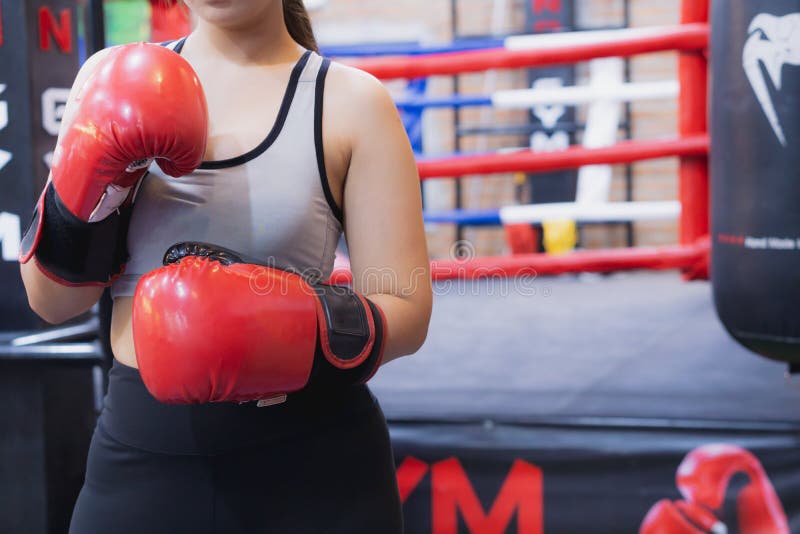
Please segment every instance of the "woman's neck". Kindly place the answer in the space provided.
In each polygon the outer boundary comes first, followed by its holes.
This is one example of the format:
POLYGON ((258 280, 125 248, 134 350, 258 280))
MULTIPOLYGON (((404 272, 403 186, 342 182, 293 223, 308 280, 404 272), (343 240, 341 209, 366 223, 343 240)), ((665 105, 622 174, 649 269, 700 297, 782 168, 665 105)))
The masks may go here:
POLYGON ((298 58, 299 46, 291 37, 284 22, 282 10, 278 16, 263 17, 246 26, 231 28, 224 28, 199 20, 195 29, 187 40, 187 46, 192 52, 209 59, 221 59, 242 65, 266 65, 293 62, 298 58))

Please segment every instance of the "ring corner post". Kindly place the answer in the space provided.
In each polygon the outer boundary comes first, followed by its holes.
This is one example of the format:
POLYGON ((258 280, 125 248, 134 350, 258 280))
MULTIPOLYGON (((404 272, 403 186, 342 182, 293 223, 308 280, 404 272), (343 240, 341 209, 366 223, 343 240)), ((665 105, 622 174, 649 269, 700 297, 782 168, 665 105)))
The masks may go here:
MULTIPOLYGON (((709 160, 707 154, 699 156, 684 156, 680 158, 679 179, 679 195, 682 206, 679 229, 679 238, 681 245, 691 246, 709 234, 709 160)), ((678 66, 681 89, 679 100, 679 133, 681 137, 708 135, 708 60, 707 49, 702 50, 685 50, 680 52, 678 66)), ((681 0, 681 24, 709 23, 709 0, 681 0)), ((693 273, 692 278, 708 279, 707 268, 698 273, 693 273)))

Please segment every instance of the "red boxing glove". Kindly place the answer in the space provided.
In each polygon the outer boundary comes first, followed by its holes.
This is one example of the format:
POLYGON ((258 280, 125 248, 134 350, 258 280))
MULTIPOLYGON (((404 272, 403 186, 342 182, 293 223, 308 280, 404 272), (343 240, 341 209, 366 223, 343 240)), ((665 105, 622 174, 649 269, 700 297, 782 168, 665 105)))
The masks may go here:
POLYGON ((142 378, 150 393, 159 401, 179 404, 273 399, 309 386, 339 386, 367 382, 381 364, 385 336, 385 319, 380 309, 365 297, 345 287, 307 281, 299 275, 251 261, 246 262, 236 253, 213 245, 184 243, 171 247, 164 258, 165 266, 145 275, 137 284, 133 306, 133 332, 136 356, 142 378))
POLYGON ((722 508, 731 478, 738 473, 745 474, 749 480, 748 484, 741 490, 737 498, 737 514, 742 534, 789 534, 788 522, 783 507, 769 478, 758 459, 750 452, 738 446, 726 444, 713 444, 700 447, 690 452, 681 463, 677 471, 676 480, 678 488, 685 499, 698 503, 709 509, 717 510, 722 508))
POLYGON ((706 534, 726 532, 726 528, 713 513, 700 505, 679 500, 674 502, 664 499, 655 504, 647 514, 639 530, 639 534, 706 534))
POLYGON ((176 53, 164 47, 142 43, 114 47, 100 60, 88 80, 76 93, 74 118, 67 124, 55 149, 50 179, 37 205, 31 225, 23 239, 20 260, 24 264, 35 255, 40 268, 53 279, 68 285, 108 285, 113 277, 121 272, 127 259, 125 240, 130 214, 132 191, 145 174, 152 160, 156 159, 164 172, 175 177, 192 172, 200 165, 205 152, 208 118, 205 97, 198 79, 190 65, 176 53))
POLYGON ((688 453, 678 468, 676 478, 678 488, 684 500, 673 503, 667 500, 660 501, 653 506, 641 525, 640 534, 677 533, 695 534, 724 532, 726 527, 717 517, 722 511, 732 477, 738 473, 748 476, 748 483, 739 493, 736 499, 737 517, 741 534, 789 534, 789 525, 782 505, 767 475, 758 459, 750 452, 738 446, 726 444, 710 444, 699 447, 688 453))

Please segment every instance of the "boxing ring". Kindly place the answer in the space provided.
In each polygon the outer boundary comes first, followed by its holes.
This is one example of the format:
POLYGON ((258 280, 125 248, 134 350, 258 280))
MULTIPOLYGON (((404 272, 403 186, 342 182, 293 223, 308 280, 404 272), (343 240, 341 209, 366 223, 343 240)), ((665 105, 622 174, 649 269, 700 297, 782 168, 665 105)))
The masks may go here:
MULTIPOLYGON (((438 282, 429 339, 417 355, 386 365, 370 383, 389 421, 401 481, 409 484, 405 515, 407 532, 580 532, 587 528, 587 517, 591 517, 592 532, 636 532, 651 506, 661 499, 680 499, 674 476, 685 453, 702 444, 735 443, 757 456, 780 494, 792 533, 800 527, 800 510, 797 499, 800 437, 800 383, 784 380, 785 366, 755 357, 730 338, 716 319, 706 282, 685 283, 677 273, 636 272, 599 277, 544 277, 533 282, 534 296, 522 295, 494 279, 468 285, 464 290, 438 282), (525 500, 526 493, 514 494, 515 469, 517 465, 536 466, 543 474, 542 499, 525 500), (511 503, 541 511, 541 515, 519 527, 524 518, 500 511, 511 503), (464 476, 435 477, 433 469, 447 466, 464 476), (450 529, 458 508, 459 525, 468 517, 468 530, 450 529), (441 495, 451 487, 462 498, 454 504, 441 495), (439 509, 442 526, 432 528, 434 511, 439 509), (423 461, 425 477, 414 474, 423 461), (477 497, 469 500, 470 487, 477 497)), ((728 522, 730 532, 743 532, 728 522)))
MULTIPOLYGON (((715 314, 708 278, 709 135, 706 119, 708 25, 706 2, 683 2, 680 26, 517 37, 500 40, 492 49, 455 48, 428 55, 416 49, 403 56, 354 59, 354 64, 383 79, 428 77, 490 70, 534 67, 671 50, 679 53, 679 92, 671 81, 619 86, 613 95, 584 87, 448 97, 416 97, 397 100, 399 109, 492 106, 519 110, 537 104, 585 105, 594 101, 679 98, 678 137, 624 141, 608 146, 571 146, 567 150, 543 153, 528 149, 419 158, 418 167, 422 181, 499 173, 536 173, 587 166, 621 164, 670 157, 679 158, 678 201, 593 203, 576 202, 425 213, 426 222, 487 226, 528 225, 562 217, 584 222, 678 219, 680 241, 674 245, 575 251, 560 255, 538 253, 432 261, 435 301, 428 341, 416 356, 387 364, 370 384, 390 423, 408 532, 636 532, 787 532, 800 530, 800 454, 800 383, 785 377, 785 365, 755 357, 731 339, 715 314), (725 477, 707 467, 717 461, 728 465, 725 477), (700 477, 713 487, 695 488, 700 477)), ((343 267, 334 272, 334 280, 348 282, 350 273, 343 267)))
POLYGON ((707 283, 685 283, 676 272, 635 272, 609 275, 542 277, 513 285, 497 278, 468 283, 438 282, 434 289, 436 300, 428 341, 416 356, 393 362, 384 367, 371 383, 391 420, 432 422, 438 418, 482 424, 487 419, 498 423, 604 427, 768 433, 800 432, 800 383, 784 378, 785 365, 756 358, 729 337, 715 316, 707 283))
MULTIPOLYGON (((537 271, 540 265, 548 272, 577 272, 596 269, 597 258, 607 258, 617 269, 629 262, 631 269, 645 266, 654 254, 661 258, 661 268, 683 268, 690 277, 706 278, 707 263, 702 250, 708 231, 708 181, 707 160, 709 141, 706 121, 707 61, 703 51, 708 47, 709 27, 703 19, 703 3, 684 2, 681 26, 641 28, 508 37, 501 47, 483 50, 461 50, 429 55, 359 59, 353 64, 381 79, 414 78, 498 69, 529 68, 611 57, 624 57, 664 51, 679 51, 680 92, 675 90, 675 82, 669 81, 641 84, 623 84, 601 90, 591 87, 577 87, 546 91, 538 90, 507 91, 491 96, 407 100, 398 102, 398 107, 417 107, 498 105, 509 108, 528 108, 540 104, 577 104, 610 100, 617 102, 642 98, 663 98, 677 95, 679 100, 679 137, 670 139, 624 141, 601 147, 573 146, 561 151, 539 152, 528 149, 511 150, 498 153, 459 154, 435 158, 423 156, 417 161, 421 180, 502 173, 536 173, 601 165, 625 164, 670 157, 680 157, 679 202, 573 203, 554 205, 507 206, 497 210, 460 210, 425 214, 426 222, 448 222, 477 225, 511 225, 540 223, 549 219, 572 218, 578 222, 680 218, 680 241, 678 246, 654 250, 606 250, 566 257, 561 270, 551 271, 549 266, 559 262, 551 257, 532 254, 514 261, 537 271), (694 266, 687 265, 687 256, 694 257, 694 266)), ((497 259, 489 258, 482 264, 496 271, 497 259)), ((450 271, 459 269, 448 265, 443 270, 450 271)))
MULTIPOLYGON (((673 139, 627 141, 604 147, 573 146, 564 151, 536 152, 526 148, 499 153, 460 154, 436 158, 422 156, 417 163, 421 180, 500 173, 535 173, 597 165, 625 164, 668 157, 680 157, 680 200, 667 202, 573 203, 515 206, 492 209, 425 213, 426 222, 483 225, 513 225, 539 223, 550 219, 571 218, 579 222, 680 218, 680 242, 677 246, 579 252, 559 258, 540 254, 516 255, 512 258, 475 258, 465 262, 436 261, 432 265, 433 277, 512 276, 521 272, 547 274, 644 268, 681 268, 691 277, 706 277, 708 218, 708 185, 707 158, 709 143, 706 123, 707 63, 703 52, 708 44, 709 31, 701 4, 684 3, 683 24, 672 27, 641 28, 511 37, 490 43, 502 46, 486 49, 472 49, 469 44, 456 43, 446 50, 433 48, 434 54, 423 54, 421 49, 406 49, 407 57, 391 56, 399 51, 387 46, 367 49, 390 57, 357 60, 356 66, 382 79, 413 78, 512 68, 536 67, 608 57, 628 56, 671 50, 680 51, 680 92, 673 81, 644 84, 624 84, 598 91, 595 87, 576 87, 545 91, 539 90, 506 91, 492 96, 406 99, 396 102, 399 108, 451 107, 493 105, 510 108, 527 108, 540 104, 578 104, 601 100, 622 101, 639 98, 661 98, 678 95, 680 107, 680 137, 673 139)), ((353 48, 340 47, 337 52, 350 57, 363 55, 353 48)), ((334 280, 347 281, 349 276, 346 270, 335 273, 334 280)))

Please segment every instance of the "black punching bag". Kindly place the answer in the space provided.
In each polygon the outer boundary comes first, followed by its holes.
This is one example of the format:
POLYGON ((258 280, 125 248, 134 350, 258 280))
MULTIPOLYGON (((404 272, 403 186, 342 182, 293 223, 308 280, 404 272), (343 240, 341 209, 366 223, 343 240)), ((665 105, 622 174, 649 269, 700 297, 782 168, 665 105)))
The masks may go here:
POLYGON ((800 370, 800 0, 712 0, 711 75, 711 177, 712 249, 711 272, 715 303, 720 319, 732 336, 749 349, 764 356, 789 362, 794 370, 800 370))

